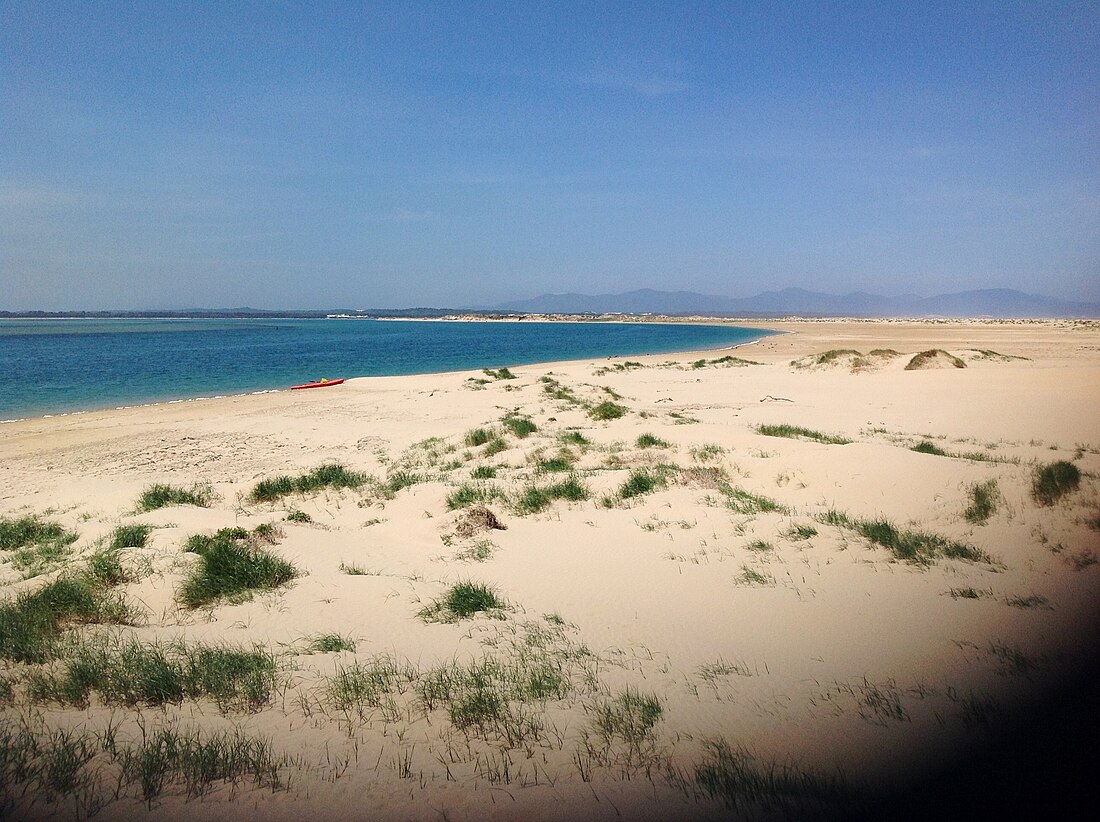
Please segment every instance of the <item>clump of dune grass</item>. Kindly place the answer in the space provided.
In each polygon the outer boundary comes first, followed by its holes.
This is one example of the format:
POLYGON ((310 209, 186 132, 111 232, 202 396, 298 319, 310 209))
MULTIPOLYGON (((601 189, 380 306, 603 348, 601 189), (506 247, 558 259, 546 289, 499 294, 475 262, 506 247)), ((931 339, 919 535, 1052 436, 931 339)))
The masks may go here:
POLYGON ((60 578, 32 592, 22 592, 14 599, 0 604, 0 658, 27 663, 42 663, 51 657, 57 640, 67 626, 78 624, 123 624, 134 620, 134 611, 117 596, 111 593, 108 585, 90 574, 75 574, 60 578))
POLYGON ((515 376, 506 366, 498 369, 491 369, 487 368, 483 369, 484 373, 495 380, 513 380, 517 378, 515 376))
POLYGON ((567 448, 561 448, 555 456, 546 457, 538 456, 535 461, 535 468, 538 473, 555 473, 568 471, 572 470, 575 460, 574 456, 567 448))
POLYGON ((471 430, 465 435, 464 442, 466 446, 471 448, 480 446, 491 441, 495 435, 494 430, 490 428, 481 427, 471 430))
POLYGON ((837 435, 824 433, 802 427, 785 424, 774 425, 762 424, 755 427, 755 431, 760 434, 766 436, 813 440, 825 444, 835 444, 840 445, 852 443, 850 439, 837 435))
POLYGON ((384 488, 391 496, 404 489, 412 486, 424 481, 424 477, 417 473, 411 471, 398 469, 389 474, 384 484, 384 488))
POLYGON ((455 510, 475 504, 486 504, 496 500, 503 499, 504 495, 499 488, 487 483, 480 482, 476 483, 468 482, 460 485, 448 495, 446 503, 449 510, 455 510))
POLYGON ((348 637, 335 633, 318 635, 311 640, 308 647, 311 652, 316 653, 325 653, 354 652, 356 648, 356 642, 348 637))
POLYGON ((667 486, 667 474, 658 470, 642 468, 633 470, 619 489, 619 498, 627 499, 651 493, 667 486))
POLYGON ((1037 468, 1034 473, 1032 485, 1032 497, 1040 506, 1051 506, 1064 496, 1077 490, 1080 483, 1080 471, 1073 463, 1062 461, 1057 461, 1037 468))
POLYGON ((758 764, 754 757, 743 749, 732 749, 725 740, 707 742, 707 758, 694 767, 694 784, 708 796, 722 802, 730 811, 744 810, 747 816, 752 809, 781 807, 804 809, 810 804, 829 805, 851 798, 852 792, 839 777, 831 777, 800 770, 791 765, 768 763, 758 764))
POLYGON ((0 519, 0 550, 12 552, 10 559, 12 566, 28 579, 53 570, 63 563, 70 554, 70 546, 77 538, 77 534, 67 530, 58 523, 44 520, 36 516, 25 516, 14 520, 0 519))
POLYGON ((711 365, 734 366, 740 367, 762 364, 755 361, 747 360, 730 355, 712 359, 701 359, 693 362, 691 367, 694 369, 700 369, 711 365))
POLYGON ((938 360, 943 359, 955 368, 967 368, 966 363, 961 359, 942 349, 932 349, 915 354, 906 365, 904 370, 916 370, 926 368, 932 365, 938 360))
POLYGON ((221 709, 256 710, 269 702, 276 684, 276 660, 269 651, 200 644, 191 645, 180 642, 144 643, 133 637, 99 636, 67 648, 59 667, 34 672, 29 679, 28 694, 32 700, 86 706, 93 691, 107 704, 128 706, 178 704, 185 699, 213 699, 221 709))
POLYGON ((18 729, 0 727, 0 748, 3 752, 0 803, 11 818, 22 818, 35 804, 52 810, 71 809, 75 819, 92 818, 112 801, 135 793, 151 808, 153 801, 169 789, 181 789, 189 799, 207 794, 217 782, 248 783, 277 790, 283 787, 279 771, 289 763, 287 757, 275 758, 268 741, 234 732, 221 732, 206 736, 196 730, 181 732, 174 726, 146 728, 143 724, 141 741, 131 743, 121 740, 117 725, 110 725, 104 732, 35 728, 25 724, 18 729))
POLYGON ((899 529, 886 519, 864 520, 852 519, 842 512, 830 511, 821 517, 822 522, 855 531, 873 544, 886 549, 897 559, 916 565, 927 566, 938 558, 957 559, 973 562, 992 562, 991 557, 983 551, 969 544, 948 539, 937 534, 899 529))
POLYGON ((915 452, 939 456, 950 456, 947 452, 928 440, 924 440, 909 449, 915 452))
POLYGON ((17 519, 0 518, 0 550, 10 551, 35 545, 52 544, 67 546, 77 539, 77 534, 66 529, 58 523, 44 520, 36 516, 25 516, 17 519))
POLYGON ((562 443, 581 446, 591 445, 591 441, 587 438, 579 431, 572 430, 563 432, 559 435, 559 439, 562 443))
POLYGON ((132 580, 134 576, 122 566, 120 555, 120 549, 109 546, 97 551, 88 558, 87 572, 91 579, 106 587, 113 587, 132 580))
POLYGON ((148 536, 153 531, 153 526, 144 524, 124 524, 116 527, 111 535, 110 547, 114 549, 139 548, 145 547, 148 536))
POLYGON ((196 484, 188 488, 179 487, 168 484, 155 484, 143 490, 137 504, 140 511, 149 511, 165 507, 179 505, 187 505, 199 507, 208 507, 213 500, 213 490, 209 485, 196 484))
POLYGON ((178 599, 185 607, 196 608, 227 597, 237 599, 247 598, 254 590, 275 588, 297 577, 300 573, 293 565, 256 547, 244 529, 229 528, 218 531, 214 536, 195 535, 187 541, 186 550, 199 555, 199 563, 187 577, 178 592, 178 599))
POLYGON ((817 530, 813 525, 793 523, 784 534, 787 538, 793 541, 802 541, 810 539, 818 534, 817 530))
POLYGON ((252 502, 269 502, 294 493, 308 493, 327 488, 339 489, 344 488, 357 489, 370 480, 366 474, 347 470, 343 465, 333 463, 322 465, 305 474, 294 476, 285 475, 262 480, 255 485, 249 497, 252 502))
POLYGON ((506 603, 498 596, 495 590, 484 584, 467 580, 459 582, 452 586, 443 597, 420 611, 418 615, 426 622, 451 622, 469 618, 479 613, 496 612, 506 607, 506 603))
POLYGON ((292 510, 286 513, 286 521, 303 524, 310 523, 313 521, 311 516, 307 513, 299 510, 292 510))
POLYGON ((501 424, 517 438, 523 439, 539 430, 537 426, 529 416, 519 414, 514 412, 505 415, 501 420, 501 424))
POLYGON ((238 730, 217 732, 207 735, 196 729, 181 731, 173 726, 150 732, 136 745, 120 745, 111 737, 105 747, 121 768, 120 785, 124 783, 139 785, 143 801, 150 803, 174 786, 179 786, 189 798, 199 797, 209 792, 216 783, 227 782, 234 785, 247 783, 274 791, 285 788, 280 772, 289 762, 286 756, 276 757, 267 738, 249 736, 238 730))
POLYGON ((660 701, 655 695, 642 693, 628 688, 615 699, 607 701, 597 707, 594 722, 595 728, 609 745, 618 739, 626 743, 629 748, 636 750, 647 738, 663 714, 663 707, 660 701))
POLYGON ((742 514, 771 513, 788 514, 791 510, 786 506, 766 496, 752 493, 740 488, 731 487, 726 484, 719 488, 725 496, 727 507, 736 512, 742 514))
POLYGON ((497 466, 489 465, 479 465, 472 469, 471 474, 471 479, 477 480, 484 479, 492 479, 497 476, 498 468, 497 466))
POLYGON ((971 502, 964 511, 964 519, 973 524, 984 524, 996 512, 1000 498, 1000 494, 996 478, 980 483, 976 483, 970 487, 968 493, 971 502))
POLYGON ((600 421, 609 421, 623 417, 627 412, 627 408, 611 400, 605 400, 588 408, 588 414, 592 419, 600 421))
POLYGON ((520 494, 515 504, 515 511, 521 515, 537 513, 545 509, 556 500, 579 501, 587 499, 590 491, 577 475, 572 475, 566 479, 560 482, 545 486, 529 486, 520 494))
POLYGON ((666 441, 650 433, 643 433, 637 438, 635 443, 637 447, 642 449, 651 448, 667 448, 671 445, 666 441))

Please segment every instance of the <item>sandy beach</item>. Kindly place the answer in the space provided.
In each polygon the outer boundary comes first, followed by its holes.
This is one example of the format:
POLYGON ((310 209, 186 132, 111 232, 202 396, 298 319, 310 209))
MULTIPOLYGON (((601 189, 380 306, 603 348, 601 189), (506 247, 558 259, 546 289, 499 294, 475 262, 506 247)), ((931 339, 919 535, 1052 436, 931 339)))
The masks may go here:
POLYGON ((0 555, 7 623, 32 592, 114 557, 124 573, 96 579, 95 595, 127 606, 126 618, 64 614, 40 657, 11 651, 13 630, 0 625, 0 708, 5 746, 0 814, 18 818, 358 819, 715 819, 793 814, 857 815, 996 753, 1021 716, 1048 708, 1095 658, 1100 579, 1100 324, 1094 322, 764 321, 736 323, 786 332, 734 350, 519 366, 506 371, 353 379, 340 386, 17 421, 0 426, 0 518, 58 525, 76 538, 8 546, 0 555), (251 651, 270 667, 155 698, 122 683, 124 650, 145 647, 192 660, 205 648, 251 651), (181 592, 209 556, 191 538, 219 536, 249 556, 270 555, 294 567, 290 580, 193 604, 181 592), (260 739, 265 753, 241 771, 226 763, 195 769, 151 743, 163 730, 194 741, 260 739), (157 484, 206 493, 206 504, 139 508, 142 494, 157 484), (324 465, 342 465, 352 487, 294 485, 324 465), (1043 497, 1042 468, 1063 462, 1079 475, 1043 497), (450 596, 464 585, 496 596, 465 614, 450 596), (70 663, 94 658, 120 671, 105 680, 70 663), (145 544, 109 549, 122 527, 136 525, 145 544))

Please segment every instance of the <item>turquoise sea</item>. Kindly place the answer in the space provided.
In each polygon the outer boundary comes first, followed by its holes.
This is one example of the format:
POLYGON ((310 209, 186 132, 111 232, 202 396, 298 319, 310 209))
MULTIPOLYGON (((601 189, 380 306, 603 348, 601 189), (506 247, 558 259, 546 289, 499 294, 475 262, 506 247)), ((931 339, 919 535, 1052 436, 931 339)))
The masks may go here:
POLYGON ((282 389, 311 379, 427 373, 517 365, 541 362, 725 348, 765 337, 771 332, 727 326, 671 324, 524 322, 449 322, 309 319, 264 319, 187 319, 0 320, 0 420, 200 397, 282 389))

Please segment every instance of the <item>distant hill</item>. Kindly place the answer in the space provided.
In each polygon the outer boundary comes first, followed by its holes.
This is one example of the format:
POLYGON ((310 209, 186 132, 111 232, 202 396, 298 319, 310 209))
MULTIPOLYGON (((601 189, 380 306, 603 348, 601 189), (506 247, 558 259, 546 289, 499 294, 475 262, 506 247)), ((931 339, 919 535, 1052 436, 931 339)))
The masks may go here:
POLYGON ((975 290, 922 298, 914 295, 891 297, 860 292, 838 295, 810 291, 799 288, 788 288, 777 291, 767 291, 750 298, 733 298, 682 291, 671 292, 643 289, 618 294, 588 295, 574 293, 542 295, 534 298, 495 305, 492 310, 531 313, 610 313, 688 315, 774 316, 781 315, 870 317, 883 316, 902 317, 1077 318, 1100 318, 1100 304, 1079 302, 1030 294, 1010 289, 975 290))

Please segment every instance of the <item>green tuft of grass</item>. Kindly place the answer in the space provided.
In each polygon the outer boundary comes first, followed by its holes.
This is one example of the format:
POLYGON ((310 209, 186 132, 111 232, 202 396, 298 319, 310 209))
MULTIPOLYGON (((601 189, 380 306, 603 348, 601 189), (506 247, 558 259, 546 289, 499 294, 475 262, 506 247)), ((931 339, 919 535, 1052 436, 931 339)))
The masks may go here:
POLYGON ((1064 496, 1077 490, 1079 486, 1081 474, 1076 465, 1061 460, 1036 468, 1033 478, 1032 489, 1032 497, 1040 506, 1051 506, 1064 496))
POLYGON ((199 554, 200 561, 185 580, 178 593, 178 599, 185 607, 196 608, 224 598, 246 598, 256 589, 273 589, 297 577, 299 572, 292 564, 255 547, 244 528, 227 528, 219 531, 212 537, 197 535, 190 537, 185 547, 188 551, 199 554))
POLYGON ((562 481, 548 486, 530 486, 523 491, 515 504, 516 512, 522 515, 537 513, 548 507, 554 500, 561 499, 569 501, 582 501, 589 497, 589 489, 575 474, 562 481))
POLYGON ((354 652, 356 649, 356 643, 351 639, 337 633, 319 635, 315 637, 310 641, 309 648, 311 652, 321 653, 354 652))
POLYGON ((463 483, 447 496, 446 504, 449 510, 455 510, 466 507, 476 503, 482 504, 503 498, 503 494, 499 489, 492 485, 484 483, 463 483))
POLYGON ((665 487, 668 479, 658 471, 647 469, 634 469, 618 491, 620 499, 628 499, 650 493, 665 487))
POLYGON ((580 431, 566 431, 559 434, 559 439, 562 443, 583 446, 591 445, 591 441, 584 436, 580 431))
POLYGON ((575 459, 568 449, 562 448, 556 456, 548 457, 540 457, 536 459, 535 464, 536 471, 539 473, 555 473, 568 471, 572 470, 575 459))
POLYGON ((357 472, 350 471, 340 464, 331 463, 322 465, 305 474, 294 477, 285 475, 262 480, 255 485, 249 498, 253 502, 269 502, 294 493, 308 493, 327 488, 339 489, 344 488, 358 488, 368 481, 367 475, 357 472))
POLYGON ((834 349, 822 353, 817 356, 815 362, 820 365, 828 364, 833 362, 844 356, 862 356, 860 351, 852 349, 834 349))
POLYGON ((726 504, 732 510, 741 514, 771 513, 790 514, 788 507, 768 497, 752 493, 739 488, 726 487, 721 488, 726 498, 726 504))
POLYGON ((68 546, 77 539, 76 533, 67 530, 56 522, 44 521, 36 516, 26 516, 13 520, 0 517, 0 550, 10 551, 28 547, 49 544, 68 546))
POLYGON ((475 480, 486 479, 494 479, 497 475, 498 469, 496 466, 488 465, 478 465, 471 472, 471 478, 475 480))
POLYGON ((506 366, 498 369, 491 369, 487 368, 482 370, 486 375, 496 380, 513 380, 517 378, 515 376, 506 366))
POLYGON ((451 622, 472 617, 478 613, 498 611, 506 607, 506 603, 500 598, 494 590, 482 583, 476 583, 468 580, 459 582, 452 586, 443 597, 420 611, 419 616, 427 622, 451 622))
POLYGON ((142 524, 124 524, 115 528, 112 534, 110 548, 116 550, 130 548, 144 548, 148 537, 154 526, 142 524))
POLYGON ((951 540, 936 534, 898 529, 886 519, 864 520, 855 520, 840 512, 830 511, 821 518, 822 522, 855 531, 873 544, 888 550, 896 559, 917 565, 927 566, 938 558, 958 559, 973 562, 992 562, 991 558, 983 551, 969 544, 951 540))
POLYGON ((470 430, 465 436, 464 442, 467 447, 477 447, 489 442, 494 438, 495 432, 490 428, 482 427, 470 430))
POLYGON ((61 577, 33 592, 23 592, 13 600, 0 604, 0 657, 18 662, 40 664, 50 659, 54 652, 55 642, 67 626, 74 624, 106 623, 121 624, 131 621, 135 614, 121 599, 111 594, 103 584, 89 575, 61 577))
POLYGON ((137 504, 140 511, 149 511, 165 507, 179 505, 189 505, 199 507, 208 507, 213 499, 213 492, 211 487, 207 485, 196 484, 189 488, 184 488, 167 484, 155 484, 142 491, 137 504))
POLYGON ((308 513, 298 510, 291 510, 286 515, 286 520, 292 522, 305 524, 313 521, 311 517, 308 513))
POLYGON ((769 552, 774 551, 774 546, 769 542, 762 540, 754 540, 746 546, 748 550, 756 552, 769 552))
POLYGON ((400 491, 424 481, 424 477, 417 473, 405 470, 398 470, 391 473, 386 480, 384 487, 389 494, 395 494, 400 491))
POLYGON ((909 449, 915 452, 931 455, 942 456, 949 456, 948 452, 940 448, 927 439, 909 449))
POLYGON ((600 421, 609 421, 623 417, 627 412, 627 408, 611 400, 606 400, 589 408, 588 413, 591 418, 600 421))
POLYGON ((649 433, 643 433, 636 439, 636 446, 641 449, 652 448, 667 448, 671 445, 666 441, 649 433))
POLYGON ((774 425, 762 424, 755 427, 755 431, 760 434, 766 436, 813 440, 820 443, 841 445, 849 444, 853 441, 838 435, 824 433, 802 427, 785 424, 774 425))
POLYGON ((257 710, 269 702, 274 691, 276 678, 276 660, 272 654, 262 649, 247 650, 225 646, 189 645, 180 642, 145 644, 131 637, 98 637, 67 650, 60 669, 36 672, 30 679, 28 692, 33 700, 85 706, 93 691, 107 704, 156 706, 181 703, 185 699, 214 699, 221 709, 257 710))
POLYGON ((810 539, 818 534, 817 529, 811 525, 793 523, 784 534, 789 539, 793 541, 802 541, 810 539))
POLYGON ((996 512, 1000 495, 996 478, 972 485, 969 490, 970 503, 964 511, 964 519, 973 524, 984 524, 996 512))
POLYGON ((129 581, 133 578, 123 567, 120 560, 120 549, 110 547, 98 551, 89 557, 87 573, 92 580, 106 588, 113 587, 129 581))
POLYGON ((654 695, 646 695, 632 689, 627 689, 614 700, 606 702, 598 707, 595 716, 594 726, 609 744, 616 739, 620 739, 633 749, 637 748, 648 736, 663 714, 663 707, 659 699, 654 695))
POLYGON ((523 439, 538 430, 537 426, 529 417, 515 413, 510 413, 501 418, 501 424, 519 439, 523 439))

